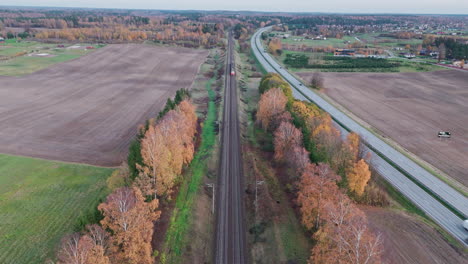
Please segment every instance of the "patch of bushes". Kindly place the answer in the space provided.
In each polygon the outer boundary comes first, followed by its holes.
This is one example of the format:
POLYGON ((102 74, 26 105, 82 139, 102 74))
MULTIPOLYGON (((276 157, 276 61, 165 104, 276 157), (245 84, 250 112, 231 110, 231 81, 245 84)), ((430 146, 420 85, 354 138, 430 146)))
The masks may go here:
POLYGON ((379 186, 374 182, 372 180, 366 187, 365 191, 363 195, 359 197, 357 196, 352 198, 358 202, 358 203, 373 206, 384 207, 389 205, 389 199, 387 193, 379 186))
POLYGON ((265 242, 266 242, 266 239, 261 237, 262 234, 264 233, 267 226, 267 223, 265 222, 261 222, 257 224, 255 224, 251 229, 250 227, 249 232, 254 238, 254 242, 252 243, 265 242))

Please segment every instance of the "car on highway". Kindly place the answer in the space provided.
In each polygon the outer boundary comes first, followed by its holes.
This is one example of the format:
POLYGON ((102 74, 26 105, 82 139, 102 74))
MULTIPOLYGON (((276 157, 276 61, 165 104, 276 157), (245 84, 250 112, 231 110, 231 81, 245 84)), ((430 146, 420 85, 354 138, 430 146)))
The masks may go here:
POLYGON ((468 219, 463 221, 463 226, 466 231, 468 231, 468 219))
POLYGON ((438 137, 441 138, 449 138, 451 137, 451 133, 447 131, 439 131, 438 133, 438 137))

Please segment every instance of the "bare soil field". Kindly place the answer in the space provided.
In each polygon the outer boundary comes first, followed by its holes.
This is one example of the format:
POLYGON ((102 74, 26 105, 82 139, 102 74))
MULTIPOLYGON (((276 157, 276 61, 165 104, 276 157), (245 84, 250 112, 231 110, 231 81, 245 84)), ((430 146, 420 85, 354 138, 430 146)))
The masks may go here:
POLYGON ((208 51, 191 49, 159 47, 146 45, 110 45, 80 58, 64 63, 58 64, 26 76, 18 77, 0 77, 0 153, 30 156, 48 159, 104 166, 116 166, 126 158, 127 148, 137 131, 137 126, 160 111, 169 97, 174 95, 176 90, 190 87, 201 64, 208 55, 208 51))
MULTIPOLYGON (((454 70, 444 70, 435 72, 419 73, 323 73, 326 94, 383 134, 394 140, 408 150, 464 185, 468 186, 468 134, 468 73, 454 70), (436 136, 438 131, 449 131, 453 134, 451 139, 440 139, 436 136)), ((310 73, 298 73, 305 80, 310 80, 310 73)))
POLYGON ((443 238, 443 236, 431 227, 420 220, 403 212, 390 209, 386 209, 371 207, 361 207, 367 215, 371 229, 381 234, 384 241, 383 263, 390 264, 408 263, 419 264, 425 264, 464 263, 468 263, 467 259, 468 255, 460 250, 453 247, 443 238))

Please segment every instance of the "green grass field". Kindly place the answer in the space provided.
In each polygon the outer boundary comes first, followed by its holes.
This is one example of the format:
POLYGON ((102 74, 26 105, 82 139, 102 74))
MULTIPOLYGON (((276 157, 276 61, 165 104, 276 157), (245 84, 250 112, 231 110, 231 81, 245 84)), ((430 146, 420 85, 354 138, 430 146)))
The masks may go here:
MULTIPOLYGON (((183 251, 191 241, 187 236, 192 224, 192 213, 196 197, 203 179, 207 172, 208 168, 207 162, 212 152, 215 142, 217 136, 214 127, 217 118, 216 94, 212 87, 216 77, 216 75, 206 82, 205 86, 209 99, 207 112, 201 134, 201 143, 188 169, 185 174, 188 178, 182 182, 179 193, 176 199, 176 203, 170 219, 170 223, 166 234, 163 251, 161 257, 161 263, 180 263, 180 259, 183 251)), ((215 55, 215 60, 219 61, 218 55, 215 55)))
MULTIPOLYGON (((324 69, 312 68, 302 68, 286 67, 289 71, 294 72, 426 72, 431 71, 444 70, 445 68, 435 65, 427 63, 422 63, 401 58, 388 59, 388 60, 399 62, 401 66, 393 68, 377 68, 379 69, 370 68, 337 69, 331 68, 324 69)), ((308 52, 286 51, 286 50, 279 56, 274 56, 278 62, 284 66, 284 60, 287 54, 304 54, 312 58, 316 58, 316 63, 323 63, 323 59, 320 59, 319 53, 308 52)), ((322 55, 323 56, 327 55, 324 52, 322 55)))
MULTIPOLYGON (((414 46, 422 44, 422 39, 399 39, 388 37, 378 37, 381 33, 358 33, 352 36, 345 36, 341 39, 332 38, 328 38, 325 40, 318 40, 306 39, 301 36, 291 36, 286 39, 281 39, 282 43, 288 44, 299 45, 305 45, 311 47, 324 47, 331 46, 335 48, 346 48, 348 44, 345 42, 353 43, 358 41, 355 37, 364 42, 368 47, 377 48, 403 47, 408 44, 414 46), (375 44, 374 41, 378 41, 375 44)), ((283 32, 278 32, 274 31, 271 33, 278 34, 283 34, 283 32)))
POLYGON ((43 263, 49 258, 53 258, 55 249, 64 235, 80 228, 80 225, 88 219, 92 219, 96 211, 96 205, 107 195, 106 179, 112 173, 112 169, 93 167, 84 165, 70 164, 23 157, 11 156, 0 154, 0 263, 4 264, 43 263))
MULTIPOLYGON (((332 38, 328 38, 325 40, 319 40, 305 39, 304 37, 300 36, 289 36, 291 37, 285 39, 281 39, 282 43, 288 44, 301 45, 305 44, 304 45, 312 47, 323 47, 332 46, 338 48, 342 48, 346 47, 346 41, 354 42, 358 41, 353 37, 349 36, 345 36, 341 39, 332 38)), ((272 33, 276 35, 277 34, 283 34, 283 32, 279 32, 273 31, 272 33)), ((291 34, 291 31, 287 33, 291 34)))
MULTIPOLYGON (((9 60, 0 60, 0 75, 7 76, 19 76, 32 73, 39 70, 46 68, 54 64, 66 61, 80 57, 93 51, 91 50, 81 49, 59 48, 54 44, 49 44, 32 41, 24 41, 18 42, 14 39, 10 39, 5 42, 0 44, 0 57, 9 57, 9 60), (45 53, 50 54, 50 56, 44 57, 34 56, 34 54, 45 53), (26 54, 18 57, 13 57, 14 55, 22 52, 26 52, 26 54)), ((98 49, 102 45, 77 44, 81 46, 92 46, 98 49)), ((72 46, 70 45, 65 45, 65 47, 72 46)))

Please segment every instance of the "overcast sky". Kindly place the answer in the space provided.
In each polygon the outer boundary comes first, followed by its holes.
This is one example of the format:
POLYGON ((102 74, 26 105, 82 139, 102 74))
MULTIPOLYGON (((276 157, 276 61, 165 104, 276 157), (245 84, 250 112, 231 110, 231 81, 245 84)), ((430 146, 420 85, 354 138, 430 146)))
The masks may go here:
POLYGON ((108 8, 139 9, 160 9, 183 10, 193 9, 202 10, 242 10, 265 11, 298 12, 328 12, 351 13, 416 13, 420 14, 424 13, 439 14, 468 14, 468 0, 281 0, 232 0, 228 1, 214 0, 1 0, 0 5, 28 6, 73 7, 108 8))

